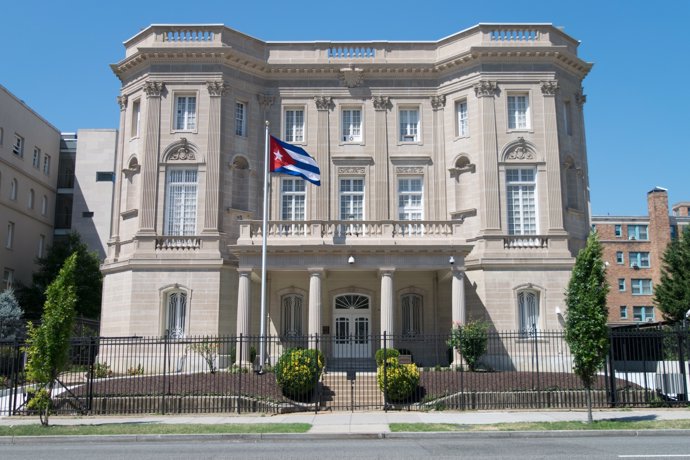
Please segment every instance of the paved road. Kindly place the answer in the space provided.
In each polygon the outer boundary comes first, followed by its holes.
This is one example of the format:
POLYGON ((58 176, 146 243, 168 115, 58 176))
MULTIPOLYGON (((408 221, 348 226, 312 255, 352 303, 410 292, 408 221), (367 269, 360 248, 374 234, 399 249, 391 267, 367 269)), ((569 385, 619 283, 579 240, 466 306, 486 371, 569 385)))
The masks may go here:
POLYGON ((640 436, 573 433, 552 433, 545 434, 474 433, 469 436, 465 434, 424 434, 417 437, 374 439, 340 439, 322 440, 297 436, 262 440, 254 439, 202 440, 198 438, 191 440, 130 442, 100 442, 26 443, 2 446, 2 457, 13 460, 62 459, 78 460, 85 459, 214 459, 228 458, 255 459, 278 458, 282 460, 333 459, 452 459, 462 458, 483 459, 540 459, 544 458, 587 459, 690 458, 690 440, 684 436, 668 436, 661 433, 644 434, 640 436))

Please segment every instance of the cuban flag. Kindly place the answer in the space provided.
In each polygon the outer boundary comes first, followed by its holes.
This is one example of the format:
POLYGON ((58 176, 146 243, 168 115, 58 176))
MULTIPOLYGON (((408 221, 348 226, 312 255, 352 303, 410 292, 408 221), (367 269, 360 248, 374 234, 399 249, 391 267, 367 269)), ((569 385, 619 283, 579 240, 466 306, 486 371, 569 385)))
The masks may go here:
POLYGON ((315 160, 304 150, 297 146, 286 143, 272 136, 270 138, 270 172, 282 173, 301 177, 315 185, 320 186, 320 170, 315 160))

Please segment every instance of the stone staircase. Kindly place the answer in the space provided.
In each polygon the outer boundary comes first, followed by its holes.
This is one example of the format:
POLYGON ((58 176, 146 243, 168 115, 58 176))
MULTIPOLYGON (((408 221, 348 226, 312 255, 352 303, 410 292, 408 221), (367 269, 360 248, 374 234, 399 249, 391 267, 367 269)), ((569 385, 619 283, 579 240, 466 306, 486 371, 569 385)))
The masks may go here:
POLYGON ((323 409, 340 410, 350 410, 379 409, 383 407, 383 395, 379 389, 376 380, 376 372, 350 372, 350 376, 354 375, 354 380, 348 380, 348 372, 335 371, 325 373, 322 377, 322 388, 321 405, 323 409))

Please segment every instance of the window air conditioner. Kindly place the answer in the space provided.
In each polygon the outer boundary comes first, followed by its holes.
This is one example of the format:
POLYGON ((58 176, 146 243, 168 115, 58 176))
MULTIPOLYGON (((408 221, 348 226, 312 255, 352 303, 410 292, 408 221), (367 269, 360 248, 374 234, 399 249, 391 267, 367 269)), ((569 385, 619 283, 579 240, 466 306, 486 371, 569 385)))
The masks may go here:
POLYGON ((630 240, 634 240, 632 241, 636 240, 636 237, 635 236, 629 236, 628 240, 629 239, 630 240))
POLYGON ((654 320, 653 318, 646 318, 645 322, 646 321, 647 323, 651 323, 655 321, 654 320))
POLYGON ((632 267, 635 270, 639 270, 640 267, 636 264, 633 264, 632 267))

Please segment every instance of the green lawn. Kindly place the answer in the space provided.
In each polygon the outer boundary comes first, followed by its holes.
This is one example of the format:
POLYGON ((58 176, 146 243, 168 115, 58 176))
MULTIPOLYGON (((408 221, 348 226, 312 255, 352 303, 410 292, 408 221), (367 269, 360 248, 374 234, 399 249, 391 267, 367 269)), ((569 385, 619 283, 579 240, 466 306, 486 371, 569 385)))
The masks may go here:
POLYGON ((52 426, 45 427, 38 425, 0 426, 0 436, 86 435, 146 435, 169 434, 251 434, 274 433, 305 433, 311 428, 311 424, 301 423, 221 424, 172 424, 150 423, 115 423, 98 425, 52 426))
POLYGON ((661 420, 659 421, 596 421, 591 424, 576 421, 560 422, 503 423, 497 424, 475 425, 447 424, 409 423, 390 423, 391 432, 438 432, 461 431, 537 431, 560 430, 635 430, 658 429, 690 429, 690 420, 661 420))

